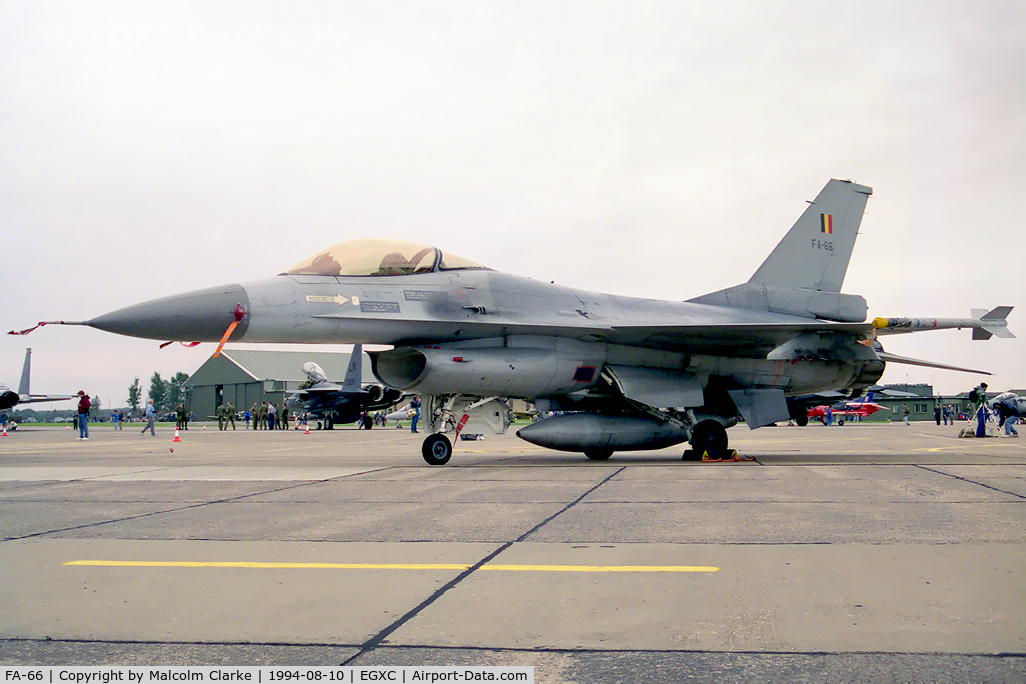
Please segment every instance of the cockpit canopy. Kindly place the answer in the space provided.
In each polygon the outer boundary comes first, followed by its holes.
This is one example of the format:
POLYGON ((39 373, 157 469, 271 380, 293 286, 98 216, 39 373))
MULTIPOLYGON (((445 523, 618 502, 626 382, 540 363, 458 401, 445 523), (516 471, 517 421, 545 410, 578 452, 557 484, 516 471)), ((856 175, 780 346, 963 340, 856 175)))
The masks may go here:
POLYGON ((340 243, 319 252, 284 272, 284 275, 358 276, 389 276, 427 273, 441 271, 467 269, 490 269, 460 257, 446 253, 434 247, 403 241, 379 239, 364 239, 340 243))
POLYGON ((302 366, 303 370, 314 383, 327 382, 327 376, 319 365, 314 362, 307 362, 302 366))

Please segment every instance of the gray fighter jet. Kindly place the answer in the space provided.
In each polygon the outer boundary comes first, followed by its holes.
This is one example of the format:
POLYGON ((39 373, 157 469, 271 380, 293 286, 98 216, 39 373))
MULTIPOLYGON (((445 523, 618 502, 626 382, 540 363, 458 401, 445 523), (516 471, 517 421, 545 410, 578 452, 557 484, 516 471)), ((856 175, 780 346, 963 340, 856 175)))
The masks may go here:
MULTIPOLYGON (((430 246, 384 240, 348 241, 321 251, 277 276, 254 282, 213 287, 138 304, 80 323, 119 334, 165 340, 218 342, 232 332, 239 341, 259 343, 362 343, 392 346, 389 350, 370 352, 374 374, 385 386, 426 396, 424 417, 430 432, 421 449, 428 464, 445 464, 452 454, 452 441, 440 431, 450 426, 459 433, 469 421, 502 433, 509 427, 509 412, 502 398, 518 397, 534 401, 539 411, 560 413, 519 430, 518 436, 535 444, 606 460, 614 451, 656 449, 690 441, 695 454, 723 458, 729 453, 726 429, 743 419, 752 429, 807 414, 797 397, 836 390, 854 397, 881 378, 886 362, 927 363, 885 354, 876 336, 922 329, 899 318, 867 322, 867 302, 860 296, 840 292, 871 187, 831 179, 748 282, 682 302, 599 294, 501 273, 430 246)), ((968 325, 992 331, 1006 327, 1001 315, 968 325)), ((934 330, 950 322, 965 324, 965 319, 934 319, 934 330)))
POLYGON ((0 384, 0 410, 5 410, 22 404, 59 401, 78 398, 74 395, 57 395, 31 394, 30 389, 31 348, 27 348, 22 372, 17 393, 7 386, 0 384))
POLYGON ((404 397, 402 392, 375 384, 362 385, 362 345, 356 344, 353 350, 344 380, 341 385, 330 382, 321 367, 312 361, 303 364, 303 370, 310 380, 310 384, 290 395, 285 404, 290 411, 306 411, 321 423, 325 429, 332 429, 335 424, 356 422, 365 411, 375 411, 392 407, 404 397))

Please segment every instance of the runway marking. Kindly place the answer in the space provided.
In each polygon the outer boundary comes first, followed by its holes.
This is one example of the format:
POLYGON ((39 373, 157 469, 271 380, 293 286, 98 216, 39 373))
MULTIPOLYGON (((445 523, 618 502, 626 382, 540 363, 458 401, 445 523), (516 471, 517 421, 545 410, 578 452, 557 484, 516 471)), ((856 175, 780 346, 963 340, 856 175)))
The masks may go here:
MULTIPOLYGON (((70 566, 114 567, 171 567, 196 568, 289 569, 389 570, 455 570, 462 571, 471 568, 473 564, 432 563, 426 564, 375 564, 319 563, 257 562, 237 561, 127 561, 105 560, 78 560, 63 563, 70 566)), ((543 572, 613 572, 648 573, 718 572, 721 568, 710 566, 647 566, 643 565, 619 566, 497 564, 491 565, 485 564, 478 569, 485 571, 543 572)))
POLYGON ((554 572, 718 572, 720 568, 711 566, 590 566, 568 565, 483 565, 480 570, 554 572))

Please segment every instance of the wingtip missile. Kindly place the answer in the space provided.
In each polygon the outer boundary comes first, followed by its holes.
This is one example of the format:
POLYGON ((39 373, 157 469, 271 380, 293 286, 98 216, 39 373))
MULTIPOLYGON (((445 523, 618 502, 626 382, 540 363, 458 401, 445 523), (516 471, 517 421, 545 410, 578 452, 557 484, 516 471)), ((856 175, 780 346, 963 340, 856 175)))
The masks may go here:
POLYGON ((982 309, 972 309, 972 318, 892 318, 878 317, 873 319, 872 324, 879 334, 892 334, 928 330, 969 328, 973 330, 973 340, 988 339, 993 336, 1004 338, 1016 338, 1007 326, 1007 317, 1013 307, 1009 306, 1000 306, 986 312, 982 309))

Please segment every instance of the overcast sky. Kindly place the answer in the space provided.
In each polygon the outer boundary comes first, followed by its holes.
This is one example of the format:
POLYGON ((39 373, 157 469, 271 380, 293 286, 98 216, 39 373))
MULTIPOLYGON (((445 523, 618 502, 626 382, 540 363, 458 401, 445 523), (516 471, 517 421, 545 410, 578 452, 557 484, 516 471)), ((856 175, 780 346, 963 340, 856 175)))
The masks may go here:
MULTIPOLYGON (((1026 197, 1026 6, 1020 1, 817 2, 254 2, 57 2, 7 0, 0 4, 0 222, 4 281, 2 331, 26 328, 41 320, 82 320, 153 297, 276 274, 327 245, 368 235, 425 241, 499 270, 596 291, 679 300, 746 281, 829 178, 849 179, 874 187, 843 290, 867 297, 871 316, 968 316, 970 307, 1016 306, 1008 322, 1021 339, 972 342, 968 331, 944 331, 886 338, 891 353, 990 369, 992 389, 1026 388, 1023 208, 1026 197)), ((210 344, 188 349, 81 328, 45 327, 26 337, 1 335, 0 381, 16 386, 26 346, 33 347, 33 392, 87 392, 121 406, 133 378, 195 371, 214 349, 210 344)), ((945 394, 970 389, 980 376, 891 364, 883 382, 929 382, 945 394)))

